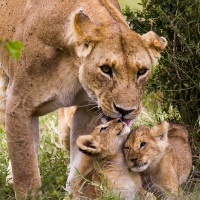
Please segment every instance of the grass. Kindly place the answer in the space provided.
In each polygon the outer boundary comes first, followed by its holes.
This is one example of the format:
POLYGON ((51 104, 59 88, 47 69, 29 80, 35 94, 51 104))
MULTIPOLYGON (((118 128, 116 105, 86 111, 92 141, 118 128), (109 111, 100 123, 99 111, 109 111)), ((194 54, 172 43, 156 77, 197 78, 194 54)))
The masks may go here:
MULTIPOLYGON (((55 113, 52 113, 40 118, 40 129, 41 139, 39 153, 39 159, 40 171, 42 179, 42 186, 41 190, 42 192, 42 196, 39 200, 62 200, 65 196, 65 186, 67 177, 66 172, 67 167, 69 163, 69 153, 64 151, 59 148, 59 144, 57 134, 57 117, 55 113)), ((1 139, 0 144, 0 200, 14 200, 14 193, 12 185, 7 184, 6 181, 8 162, 8 156, 6 144, 6 138, 4 132, 0 129, 0 135, 1 139)), ((184 198, 182 195, 180 199, 189 200, 193 200, 200 199, 200 186, 198 180, 195 182, 191 175, 185 187, 184 192, 184 198)), ((142 121, 146 121, 146 124, 150 124, 156 120, 151 111, 151 118, 147 109, 144 114, 141 114, 137 120, 136 119, 134 125, 140 125, 142 121)), ((114 196, 113 192, 108 190, 102 192, 103 196, 99 199, 112 200, 117 200, 121 198, 114 196)), ((66 199, 70 199, 70 195, 69 197, 66 199)))
POLYGON ((6 184, 6 177, 8 173, 7 174, 8 162, 8 156, 6 142, 5 135, 1 128, 0 133, 0 139, 1 137, 0 144, 0 197, 2 200, 5 199, 10 199, 8 200, 14 199, 14 194, 12 186, 6 184))
MULTIPOLYGON (((57 118, 55 113, 52 113, 40 118, 40 131, 41 137, 39 153, 39 164, 42 181, 42 187, 41 189, 43 194, 41 199, 58 200, 63 199, 65 195, 65 186, 67 177, 66 172, 67 166, 69 161, 69 157, 68 152, 65 152, 59 148, 59 144, 57 134, 57 118)), ((12 185, 8 184, 6 181, 6 177, 8 173, 7 170, 9 161, 8 156, 6 142, 6 138, 4 133, 1 128, 0 133, 1 142, 0 140, 0 200, 14 200, 14 193, 12 185)))

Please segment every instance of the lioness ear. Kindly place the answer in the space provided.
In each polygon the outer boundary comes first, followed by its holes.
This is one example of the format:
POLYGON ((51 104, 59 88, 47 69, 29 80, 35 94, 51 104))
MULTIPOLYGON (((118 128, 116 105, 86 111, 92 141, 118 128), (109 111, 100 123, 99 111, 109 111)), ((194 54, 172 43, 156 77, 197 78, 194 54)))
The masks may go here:
POLYGON ((93 136, 91 135, 82 135, 84 136, 80 136, 77 140, 76 142, 78 146, 82 152, 90 155, 97 155, 99 152, 98 146, 98 142, 96 141, 95 140, 93 136))
POLYGON ((143 41, 144 41, 144 44, 147 45, 147 49, 149 52, 153 62, 152 64, 154 65, 158 62, 157 61, 160 57, 160 52, 164 51, 164 49, 165 49, 167 45, 167 41, 164 37, 160 37, 152 31, 147 32, 149 33, 144 34, 141 36, 143 41))
POLYGON ((71 22, 70 26, 71 24, 69 35, 68 33, 69 39, 69 44, 75 43, 76 47, 76 51, 78 56, 81 57, 86 57, 91 51, 94 46, 95 42, 98 40, 95 33, 96 33, 97 28, 98 29, 96 25, 92 23, 89 17, 85 14, 84 13, 82 9, 81 9, 73 15, 72 14, 71 22))
POLYGON ((151 131, 153 136, 157 138, 155 139, 166 141, 168 141, 168 136, 167 138, 168 133, 170 126, 169 128, 169 123, 165 121, 164 121, 160 124, 156 125, 153 127, 152 127, 151 131))

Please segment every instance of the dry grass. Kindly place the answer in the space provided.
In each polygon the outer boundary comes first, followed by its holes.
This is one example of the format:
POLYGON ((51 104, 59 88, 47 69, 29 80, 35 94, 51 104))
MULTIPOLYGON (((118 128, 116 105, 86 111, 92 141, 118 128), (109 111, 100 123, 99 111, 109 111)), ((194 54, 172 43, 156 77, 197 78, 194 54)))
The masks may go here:
MULTIPOLYGON (((39 157, 40 169, 42 180, 43 185, 41 189, 43 196, 39 199, 59 200, 65 198, 65 186, 67 177, 66 172, 67 166, 69 162, 69 156, 67 152, 65 152, 59 148, 59 144, 57 136, 57 117, 55 113, 53 113, 48 115, 41 118, 40 123, 41 141, 39 153, 39 157)), ((0 200, 14 200, 14 193, 12 185, 7 184, 6 181, 8 162, 8 155, 7 151, 5 135, 1 129, 0 134, 1 139, 0 144, 0 200)), ((181 196, 180 199, 189 200, 195 200, 200 199, 200 184, 193 179, 192 174, 184 189, 184 195, 181 196)), ((113 200, 117 200, 121 198, 115 196, 112 191, 105 189, 107 191, 102 191, 102 196, 98 199, 113 200)), ((150 119, 147 112, 145 115, 141 115, 135 122, 135 124, 140 124, 141 119, 147 121, 150 119)), ((69 195, 67 199, 71 199, 69 195)), ((100 187, 101 191, 102 189, 101 185, 100 187)))

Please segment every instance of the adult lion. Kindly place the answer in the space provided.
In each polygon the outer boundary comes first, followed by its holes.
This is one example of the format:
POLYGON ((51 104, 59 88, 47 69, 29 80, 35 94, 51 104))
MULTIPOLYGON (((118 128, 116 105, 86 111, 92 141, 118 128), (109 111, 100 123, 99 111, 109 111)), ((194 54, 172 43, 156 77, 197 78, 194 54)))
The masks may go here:
MULTIPOLYGON (((6 100, 5 115, 5 127, 10 158, 12 164, 15 193, 18 198, 25 196, 30 188, 35 191, 41 184, 37 158, 37 151, 39 139, 38 122, 38 117, 61 107, 67 107, 73 105, 86 105, 86 100, 93 101, 107 118, 122 118, 126 120, 134 118, 140 111, 140 101, 142 92, 149 78, 152 66, 159 56, 160 51, 164 50, 167 41, 151 32, 141 36, 130 30, 118 8, 118 4, 116 0, 29 0, 2 0, 0 6, 0 37, 4 40, 9 39, 22 41, 25 48, 19 61, 12 59, 2 47, 0 51, 1 81, 4 91, 1 95, 2 102, 0 110, 4 110, 3 104, 6 100)), ((84 126, 84 131, 90 131, 99 122, 94 120, 96 115, 95 110, 80 107, 75 114, 72 131, 71 166, 78 167, 78 163, 81 159, 74 142, 84 126)), ((73 170, 71 170, 69 180, 73 180, 73 170)))

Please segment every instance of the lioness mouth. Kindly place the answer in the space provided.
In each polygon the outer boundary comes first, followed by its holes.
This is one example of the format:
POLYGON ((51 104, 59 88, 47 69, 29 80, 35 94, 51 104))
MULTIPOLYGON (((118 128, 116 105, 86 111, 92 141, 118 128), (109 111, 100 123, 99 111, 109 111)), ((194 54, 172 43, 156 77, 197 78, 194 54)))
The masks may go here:
MULTIPOLYGON (((107 122, 112 120, 116 118, 112 118, 106 115, 102 110, 101 108, 100 110, 102 115, 102 119, 103 117, 107 122)), ((130 124, 131 120, 132 119, 124 119, 123 117, 120 119, 128 125, 130 124)))

